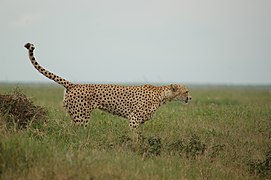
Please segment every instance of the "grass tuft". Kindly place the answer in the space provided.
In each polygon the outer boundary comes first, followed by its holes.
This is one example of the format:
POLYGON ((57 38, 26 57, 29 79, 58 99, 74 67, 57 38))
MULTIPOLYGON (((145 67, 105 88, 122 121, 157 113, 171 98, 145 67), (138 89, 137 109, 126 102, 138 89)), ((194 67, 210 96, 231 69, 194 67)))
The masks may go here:
POLYGON ((250 173, 255 174, 261 177, 262 178, 266 178, 271 177, 271 149, 270 147, 265 155, 265 158, 261 160, 250 160, 248 163, 248 165, 250 173))
POLYGON ((40 106, 35 106, 31 100, 24 94, 18 89, 15 89, 13 93, 11 94, 0 95, 0 115, 7 125, 16 125, 20 128, 24 128, 28 125, 34 121, 37 121, 43 119, 46 115, 46 111, 40 106))

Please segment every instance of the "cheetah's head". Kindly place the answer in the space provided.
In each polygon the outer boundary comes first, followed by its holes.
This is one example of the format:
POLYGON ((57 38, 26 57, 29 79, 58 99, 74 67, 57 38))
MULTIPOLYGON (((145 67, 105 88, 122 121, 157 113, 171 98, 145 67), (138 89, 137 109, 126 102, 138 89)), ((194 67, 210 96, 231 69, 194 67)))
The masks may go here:
POLYGON ((168 86, 169 90, 166 94, 167 99, 172 100, 176 100, 185 101, 183 102, 187 103, 193 98, 189 95, 189 91, 187 87, 183 85, 177 84, 172 84, 168 86))

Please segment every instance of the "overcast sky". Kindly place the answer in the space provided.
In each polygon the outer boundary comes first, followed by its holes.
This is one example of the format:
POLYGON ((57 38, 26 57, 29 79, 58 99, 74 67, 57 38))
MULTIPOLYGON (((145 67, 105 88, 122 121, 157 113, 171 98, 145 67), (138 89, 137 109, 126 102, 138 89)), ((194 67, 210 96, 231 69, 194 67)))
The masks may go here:
POLYGON ((265 0, 117 0, 79 0, 75 1, 69 0, 0 0, 0 20, 1 24, 0 33, 1 40, 0 47, 0 82, 51 82, 49 80, 37 72, 30 63, 27 56, 27 52, 23 45, 28 42, 34 43, 36 47, 35 55, 39 63, 47 69, 73 82, 106 82, 131 83, 135 82, 148 83, 156 82, 160 83, 173 82, 185 83, 254 84, 271 84, 271 0, 265 0))

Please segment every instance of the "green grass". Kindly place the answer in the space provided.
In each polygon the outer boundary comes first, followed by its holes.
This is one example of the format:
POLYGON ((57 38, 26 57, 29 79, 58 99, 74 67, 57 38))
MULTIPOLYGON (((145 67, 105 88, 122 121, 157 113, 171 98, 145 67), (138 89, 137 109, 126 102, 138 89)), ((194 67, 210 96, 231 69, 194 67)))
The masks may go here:
MULTIPOLYGON (((32 98, 35 104, 43 106, 50 112, 46 122, 33 123, 25 129, 19 129, 6 127, 2 117, 0 125, 0 179, 256 179, 271 179, 271 138, 271 87, 195 87, 191 89, 192 101, 188 106, 178 102, 173 102, 163 106, 159 109, 154 118, 143 125, 141 142, 136 145, 132 142, 127 120, 96 110, 92 113, 90 126, 86 128, 76 127, 72 125, 62 105, 63 89, 58 86, 42 85, 18 85, 24 94, 32 98)), ((15 85, 0 84, 0 94, 13 92, 15 85)))

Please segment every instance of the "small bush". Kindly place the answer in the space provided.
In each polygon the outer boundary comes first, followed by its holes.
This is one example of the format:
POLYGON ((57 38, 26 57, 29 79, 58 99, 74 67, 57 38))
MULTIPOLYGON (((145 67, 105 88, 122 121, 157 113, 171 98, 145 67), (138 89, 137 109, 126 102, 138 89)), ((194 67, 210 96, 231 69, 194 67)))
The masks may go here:
POLYGON ((175 142, 171 143, 167 146, 167 149, 170 154, 178 154, 181 156, 185 155, 186 158, 192 158, 194 159, 200 155, 204 154, 207 148, 205 143, 203 143, 197 135, 193 134, 192 134, 188 140, 176 140, 175 142))
POLYGON ((271 178, 271 149, 270 147, 266 154, 264 159, 262 160, 250 160, 248 163, 250 173, 256 174, 257 175, 263 178, 271 178))
POLYGON ((162 144, 161 142, 161 138, 157 137, 150 137, 149 136, 148 141, 145 151, 145 155, 146 154, 149 156, 159 156, 161 153, 162 144))
POLYGON ((17 90, 15 90, 13 94, 1 95, 0 96, 0 112, 1 120, 4 120, 7 124, 16 123, 17 126, 21 128, 26 127, 30 122, 39 120, 44 118, 47 114, 47 113, 42 107, 33 105, 33 102, 22 93, 17 90))
POLYGON ((162 145, 161 138, 159 137, 146 137, 140 134, 139 137, 138 142, 133 141, 131 138, 125 135, 119 137, 119 141, 118 143, 121 147, 125 147, 129 149, 133 152, 136 152, 143 156, 143 160, 146 156, 147 157, 159 156, 161 153, 162 145))
POLYGON ((201 155, 205 152, 206 148, 206 144, 202 143, 198 136, 193 134, 190 138, 187 145, 185 147, 185 152, 187 157, 190 157, 195 158, 199 155, 201 155))

